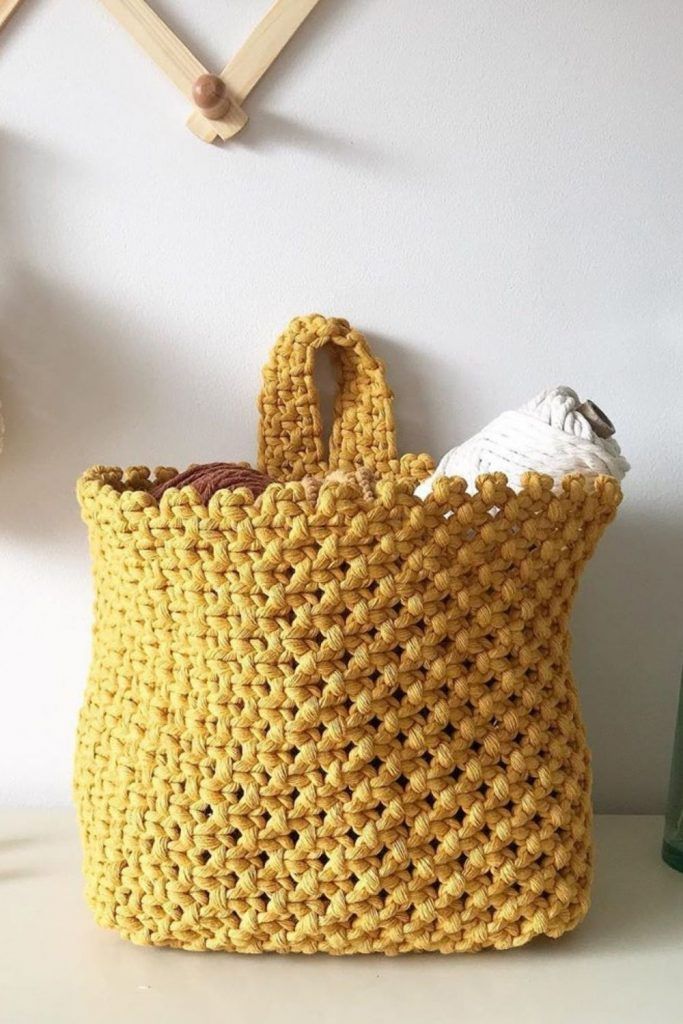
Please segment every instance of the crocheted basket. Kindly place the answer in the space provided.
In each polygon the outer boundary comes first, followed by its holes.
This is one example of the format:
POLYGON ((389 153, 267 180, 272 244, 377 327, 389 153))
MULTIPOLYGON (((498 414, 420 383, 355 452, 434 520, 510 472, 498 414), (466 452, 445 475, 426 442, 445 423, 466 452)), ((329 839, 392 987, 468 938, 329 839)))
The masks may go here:
POLYGON ((191 486, 166 491, 158 502, 149 490, 176 471, 95 467, 79 480, 78 495, 90 533, 96 594, 93 661, 78 730, 75 788, 84 848, 87 895, 98 921, 138 943, 195 949, 315 953, 462 951, 517 946, 540 934, 558 937, 587 913, 591 875, 591 817, 589 756, 570 670, 568 616, 579 574, 621 498, 612 479, 565 478, 558 494, 549 478, 531 474, 521 494, 512 493, 501 474, 481 477, 472 496, 461 479, 440 479, 424 502, 411 492, 434 464, 425 456, 396 457, 391 401, 382 366, 344 320, 296 319, 280 339, 265 370, 261 404, 260 467, 277 480, 256 501, 246 489, 218 491, 205 506, 191 486), (328 456, 324 455, 312 366, 314 352, 331 345, 340 383, 328 456), (299 481, 306 475, 364 464, 381 476, 370 500, 352 481, 331 485, 312 504, 299 481))

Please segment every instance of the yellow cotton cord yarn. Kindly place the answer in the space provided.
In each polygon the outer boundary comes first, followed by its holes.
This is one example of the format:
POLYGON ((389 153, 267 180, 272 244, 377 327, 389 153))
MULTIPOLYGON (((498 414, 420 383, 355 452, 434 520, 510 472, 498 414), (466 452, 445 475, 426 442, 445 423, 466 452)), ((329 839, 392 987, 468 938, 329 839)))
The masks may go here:
POLYGON ((204 506, 190 487, 166 492, 158 502, 150 493, 156 482, 145 469, 93 468, 79 480, 79 498, 91 537, 96 597, 93 660, 78 731, 75 783, 89 900, 98 921, 138 943, 197 949, 315 953, 464 951, 517 946, 542 933, 556 938, 579 922, 588 908, 592 858, 589 757, 569 661, 569 612, 580 572, 621 499, 613 479, 568 477, 556 493, 551 478, 530 474, 516 495, 500 473, 481 477, 472 495, 459 479, 440 478, 424 502, 413 495, 414 473, 428 473, 428 457, 396 459, 388 389, 380 387, 381 364, 367 361, 365 341, 341 321, 298 319, 280 341, 266 375, 262 403, 262 467, 275 477, 370 465, 380 477, 370 500, 353 477, 328 483, 312 503, 302 480, 270 484, 256 504, 248 490, 220 491, 204 506), (342 388, 327 466, 313 404, 310 353, 322 337, 342 349, 342 388), (369 427, 363 390, 357 391, 348 367, 353 366, 382 406, 369 427))
POLYGON ((298 480, 307 475, 320 477, 330 469, 352 471, 360 464, 379 475, 397 471, 397 454, 392 406, 393 396, 385 380, 383 364, 372 355, 363 336, 342 319, 314 315, 293 320, 279 339, 263 372, 263 387, 259 404, 260 413, 259 468, 273 478, 298 480), (324 452, 318 397, 313 377, 315 351, 329 344, 338 385, 328 457, 324 452))

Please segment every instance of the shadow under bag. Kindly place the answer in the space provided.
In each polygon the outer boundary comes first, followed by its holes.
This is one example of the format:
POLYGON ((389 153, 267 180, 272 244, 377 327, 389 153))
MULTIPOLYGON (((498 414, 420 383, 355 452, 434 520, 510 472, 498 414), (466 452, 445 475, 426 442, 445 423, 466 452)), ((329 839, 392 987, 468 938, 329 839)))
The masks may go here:
POLYGON ((176 471, 95 467, 79 480, 78 495, 90 536, 96 593, 92 664, 78 730, 75 782, 89 901, 99 922, 135 942, 192 949, 348 954, 356 952, 463 951, 517 946, 540 934, 557 937, 580 922, 588 908, 592 851, 589 756, 570 667, 569 612, 580 573, 620 501, 619 485, 611 478, 567 477, 554 491, 552 479, 531 473, 520 493, 511 491, 501 473, 480 477, 473 496, 459 478, 438 479, 423 502, 412 491, 434 466, 428 456, 397 457, 390 390, 363 337, 343 321, 315 316, 294 320, 278 341, 265 370, 261 401, 260 468, 275 480, 257 499, 245 488, 218 491, 205 506, 192 486, 168 489, 158 501, 149 491, 176 471), (313 354, 327 344, 332 352, 339 384, 327 459, 313 378, 313 354), (378 478, 373 497, 350 478, 329 482, 312 501, 302 478, 364 466, 378 478))

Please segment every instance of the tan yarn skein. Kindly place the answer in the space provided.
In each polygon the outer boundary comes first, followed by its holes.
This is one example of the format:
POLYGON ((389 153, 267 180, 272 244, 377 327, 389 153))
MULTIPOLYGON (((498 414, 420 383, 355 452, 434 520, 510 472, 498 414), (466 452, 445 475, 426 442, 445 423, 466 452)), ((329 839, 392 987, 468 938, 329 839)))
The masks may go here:
POLYGON ((331 484, 344 484, 355 483, 358 487, 362 496, 365 501, 371 501, 375 495, 376 477, 367 467, 361 466, 352 471, 338 470, 332 470, 323 477, 305 476, 302 481, 308 501, 315 503, 323 486, 331 484))

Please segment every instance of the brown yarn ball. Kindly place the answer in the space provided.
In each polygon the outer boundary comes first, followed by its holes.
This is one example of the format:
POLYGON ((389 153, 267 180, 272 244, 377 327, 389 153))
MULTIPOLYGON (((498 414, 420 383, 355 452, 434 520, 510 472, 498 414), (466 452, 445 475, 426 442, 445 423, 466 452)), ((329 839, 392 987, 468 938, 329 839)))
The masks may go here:
POLYGON ((150 493, 158 500, 167 489, 193 485, 205 505, 218 490, 225 489, 233 490, 240 487, 246 487, 251 491, 255 498, 261 494, 272 481, 267 475, 248 465, 233 463, 214 462, 210 463, 194 465, 152 488, 150 493))

